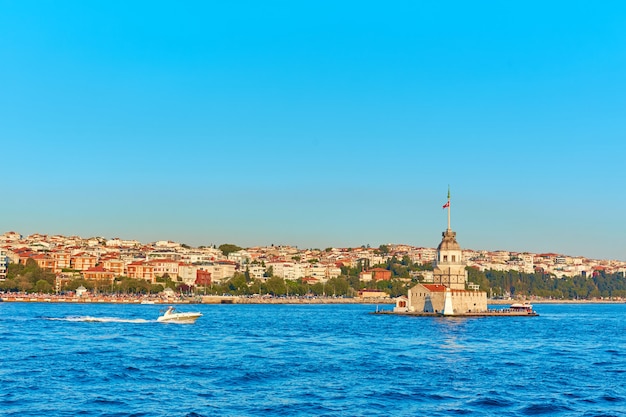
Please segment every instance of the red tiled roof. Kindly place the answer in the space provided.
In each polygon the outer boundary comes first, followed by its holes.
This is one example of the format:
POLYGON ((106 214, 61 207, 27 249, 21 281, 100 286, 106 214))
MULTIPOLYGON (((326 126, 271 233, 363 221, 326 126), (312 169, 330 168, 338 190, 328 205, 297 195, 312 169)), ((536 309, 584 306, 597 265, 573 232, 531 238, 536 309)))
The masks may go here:
POLYGON ((442 292, 446 290, 446 286, 439 284, 421 284, 430 291, 433 292, 442 292))
POLYGON ((97 267, 92 267, 87 269, 85 272, 111 272, 111 271, 107 269, 103 269, 105 268, 101 266, 95 266, 97 267))

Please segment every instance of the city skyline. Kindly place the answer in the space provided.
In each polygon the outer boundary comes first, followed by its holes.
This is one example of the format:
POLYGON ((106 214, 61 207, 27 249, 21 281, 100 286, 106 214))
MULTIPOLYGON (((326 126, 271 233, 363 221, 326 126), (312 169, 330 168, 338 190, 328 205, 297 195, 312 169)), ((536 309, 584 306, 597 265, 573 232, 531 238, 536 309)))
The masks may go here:
MULTIPOLYGON (((399 249, 401 251, 407 247, 417 250, 426 250, 435 251, 439 244, 417 244, 413 245, 400 242, 386 242, 376 245, 364 244, 357 246, 337 246, 319 245, 315 247, 280 244, 239 245, 232 242, 214 242, 198 245, 190 245, 186 242, 169 239, 161 239, 149 241, 143 241, 130 237, 126 238, 117 236, 91 235, 87 236, 35 233, 28 235, 23 235, 13 229, 0 234, 0 238, 4 235, 12 235, 19 236, 19 239, 9 241, 4 245, 0 245, 0 249, 10 247, 14 249, 18 248, 29 249, 33 241, 38 242, 34 251, 41 250, 45 252, 51 250, 38 246, 42 242, 50 242, 58 246, 59 241, 74 240, 85 242, 92 240, 97 240, 102 242, 95 246, 103 246, 115 248, 143 248, 151 246, 167 248, 167 250, 180 247, 191 250, 196 249, 218 249, 221 245, 232 246, 237 246, 244 251, 252 249, 290 248, 299 252, 323 252, 334 251, 349 252, 362 250, 378 252, 384 246, 388 248, 393 252, 399 249)), ((500 257, 502 252, 512 255, 529 255, 552 258, 583 258, 588 261, 612 264, 615 262, 622 263, 626 261, 614 258, 595 258, 583 255, 576 255, 554 251, 535 252, 524 250, 519 251, 503 249, 481 248, 466 247, 462 249, 463 253, 478 253, 494 254, 500 257)), ((53 250, 59 250, 55 245, 53 250)), ((80 246, 74 246, 74 250, 80 246)))
POLYGON ((393 243, 435 247, 448 221, 443 209, 449 185, 452 197, 451 226, 463 248, 541 253, 550 252, 599 259, 626 260, 626 222, 623 217, 625 175, 626 45, 625 5, 621 3, 573 4, 563 1, 473 5, 452 1, 435 4, 355 2, 269 2, 259 3, 235 1, 228 4, 149 2, 87 4, 79 1, 21 2, 0 4, 2 79, 0 139, 2 189, 0 231, 136 239, 141 241, 174 240, 194 246, 227 243, 243 246, 288 245, 304 248, 347 247, 393 243))

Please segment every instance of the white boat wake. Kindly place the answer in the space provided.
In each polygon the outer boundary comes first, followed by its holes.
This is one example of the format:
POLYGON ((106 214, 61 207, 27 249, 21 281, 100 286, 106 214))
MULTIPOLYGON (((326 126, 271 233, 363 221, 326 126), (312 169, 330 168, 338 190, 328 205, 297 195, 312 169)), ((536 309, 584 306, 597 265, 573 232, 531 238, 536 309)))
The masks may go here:
POLYGON ((113 323, 147 323, 154 322, 154 320, 136 319, 129 319, 110 317, 103 317, 81 316, 69 316, 62 318, 48 318, 48 320, 57 321, 82 322, 90 322, 113 323))

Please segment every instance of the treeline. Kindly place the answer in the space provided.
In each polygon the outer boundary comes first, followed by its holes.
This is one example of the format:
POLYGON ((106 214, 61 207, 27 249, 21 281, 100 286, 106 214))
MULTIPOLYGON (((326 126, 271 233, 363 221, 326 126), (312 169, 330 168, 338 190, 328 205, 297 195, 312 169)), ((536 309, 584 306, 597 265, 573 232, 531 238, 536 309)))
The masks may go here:
MULTIPOLYGON (((55 275, 48 271, 42 270, 34 260, 30 259, 24 264, 9 264, 6 281, 0 282, 0 291, 38 293, 51 294, 56 292, 73 291, 81 285, 88 289, 97 293, 118 294, 156 294, 167 288, 187 294, 210 294, 294 296, 342 296, 353 297, 357 295, 359 290, 372 289, 383 291, 394 297, 406 294, 408 289, 421 281, 421 271, 432 270, 431 264, 414 263, 406 256, 400 259, 393 257, 383 264, 371 266, 385 269, 391 271, 391 280, 363 282, 359 280, 359 274, 369 266, 360 264, 353 268, 341 267, 341 276, 329 279, 326 283, 309 283, 304 280, 287 280, 273 276, 263 280, 251 278, 248 271, 237 273, 230 279, 217 284, 190 287, 179 281, 166 276, 157 278, 157 283, 153 284, 141 279, 118 277, 113 282, 86 280, 78 278, 65 282, 59 290, 55 286, 55 275)), ((582 299, 618 297, 626 298, 626 279, 622 273, 607 274, 602 270, 588 278, 582 276, 562 278, 557 278, 553 275, 544 273, 526 273, 515 271, 500 271, 490 270, 482 271, 467 267, 469 282, 475 283, 490 296, 497 297, 537 296, 546 298, 565 299, 582 299)))
POLYGON ((251 278, 248 271, 237 273, 231 278, 222 282, 204 286, 188 286, 167 276, 157 278, 157 284, 152 284, 142 279, 134 279, 126 277, 118 277, 112 282, 108 280, 99 281, 76 278, 64 282, 61 288, 56 288, 54 273, 41 269, 34 260, 30 259, 24 264, 9 264, 7 280, 0 282, 0 291, 51 294, 57 292, 75 291, 80 285, 95 293, 114 294, 156 294, 167 288, 186 294, 213 295, 244 295, 303 296, 340 296, 355 297, 360 289, 375 289, 386 292, 393 297, 405 294, 408 288, 417 283, 417 279, 400 278, 409 276, 409 267, 406 262, 396 260, 377 266, 388 268, 392 271, 393 280, 363 283, 358 279, 363 267, 359 266, 355 268, 343 267, 341 276, 329 279, 326 283, 308 283, 304 280, 286 280, 279 277, 271 276, 263 280, 251 278))
POLYGON ((503 271, 487 270, 482 272, 472 268, 467 268, 469 281, 480 285, 480 289, 487 292, 491 296, 530 296, 549 297, 557 299, 582 299, 618 297, 626 297, 626 279, 622 273, 607 274, 603 271, 599 271, 591 277, 577 276, 573 277, 557 278, 552 274, 540 273, 526 273, 515 271, 503 271))
POLYGON ((18 291, 44 293, 52 293, 54 288, 55 280, 55 274, 40 268, 36 261, 32 259, 28 259, 26 264, 18 264, 10 263, 8 266, 6 280, 0 282, 0 290, 7 291, 18 291))
MULTIPOLYGON (((125 277, 118 277, 112 282, 108 280, 86 280, 82 278, 71 279, 60 287, 58 292, 74 291, 81 286, 96 293, 117 294, 156 294, 163 291, 167 287, 178 289, 177 284, 167 277, 157 278, 158 284, 152 284, 144 280, 125 277)), ((0 291, 9 292, 19 292, 49 294, 56 293, 57 291, 54 273, 43 269, 32 259, 28 259, 26 264, 9 263, 6 280, 0 282, 0 291)))
POLYGON ((340 296, 355 297, 360 289, 374 289, 388 293, 393 297, 405 294, 410 286, 415 285, 416 281, 393 279, 389 281, 384 281, 364 283, 360 282, 358 276, 341 276, 329 279, 324 283, 319 282, 312 284, 301 279, 293 280, 288 280, 278 277, 271 277, 265 280, 253 279, 246 279, 246 274, 237 274, 232 278, 219 284, 215 284, 203 290, 206 294, 254 295, 293 296, 340 296))

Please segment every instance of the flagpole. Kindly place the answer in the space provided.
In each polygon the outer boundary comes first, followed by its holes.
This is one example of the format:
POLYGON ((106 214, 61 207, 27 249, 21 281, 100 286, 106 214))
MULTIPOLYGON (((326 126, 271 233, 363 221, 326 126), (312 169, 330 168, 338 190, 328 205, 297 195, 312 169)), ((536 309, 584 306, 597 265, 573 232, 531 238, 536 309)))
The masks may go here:
POLYGON ((450 187, 448 187, 448 200, 447 204, 448 214, 448 225, 447 230, 451 230, 450 213, 450 187))

